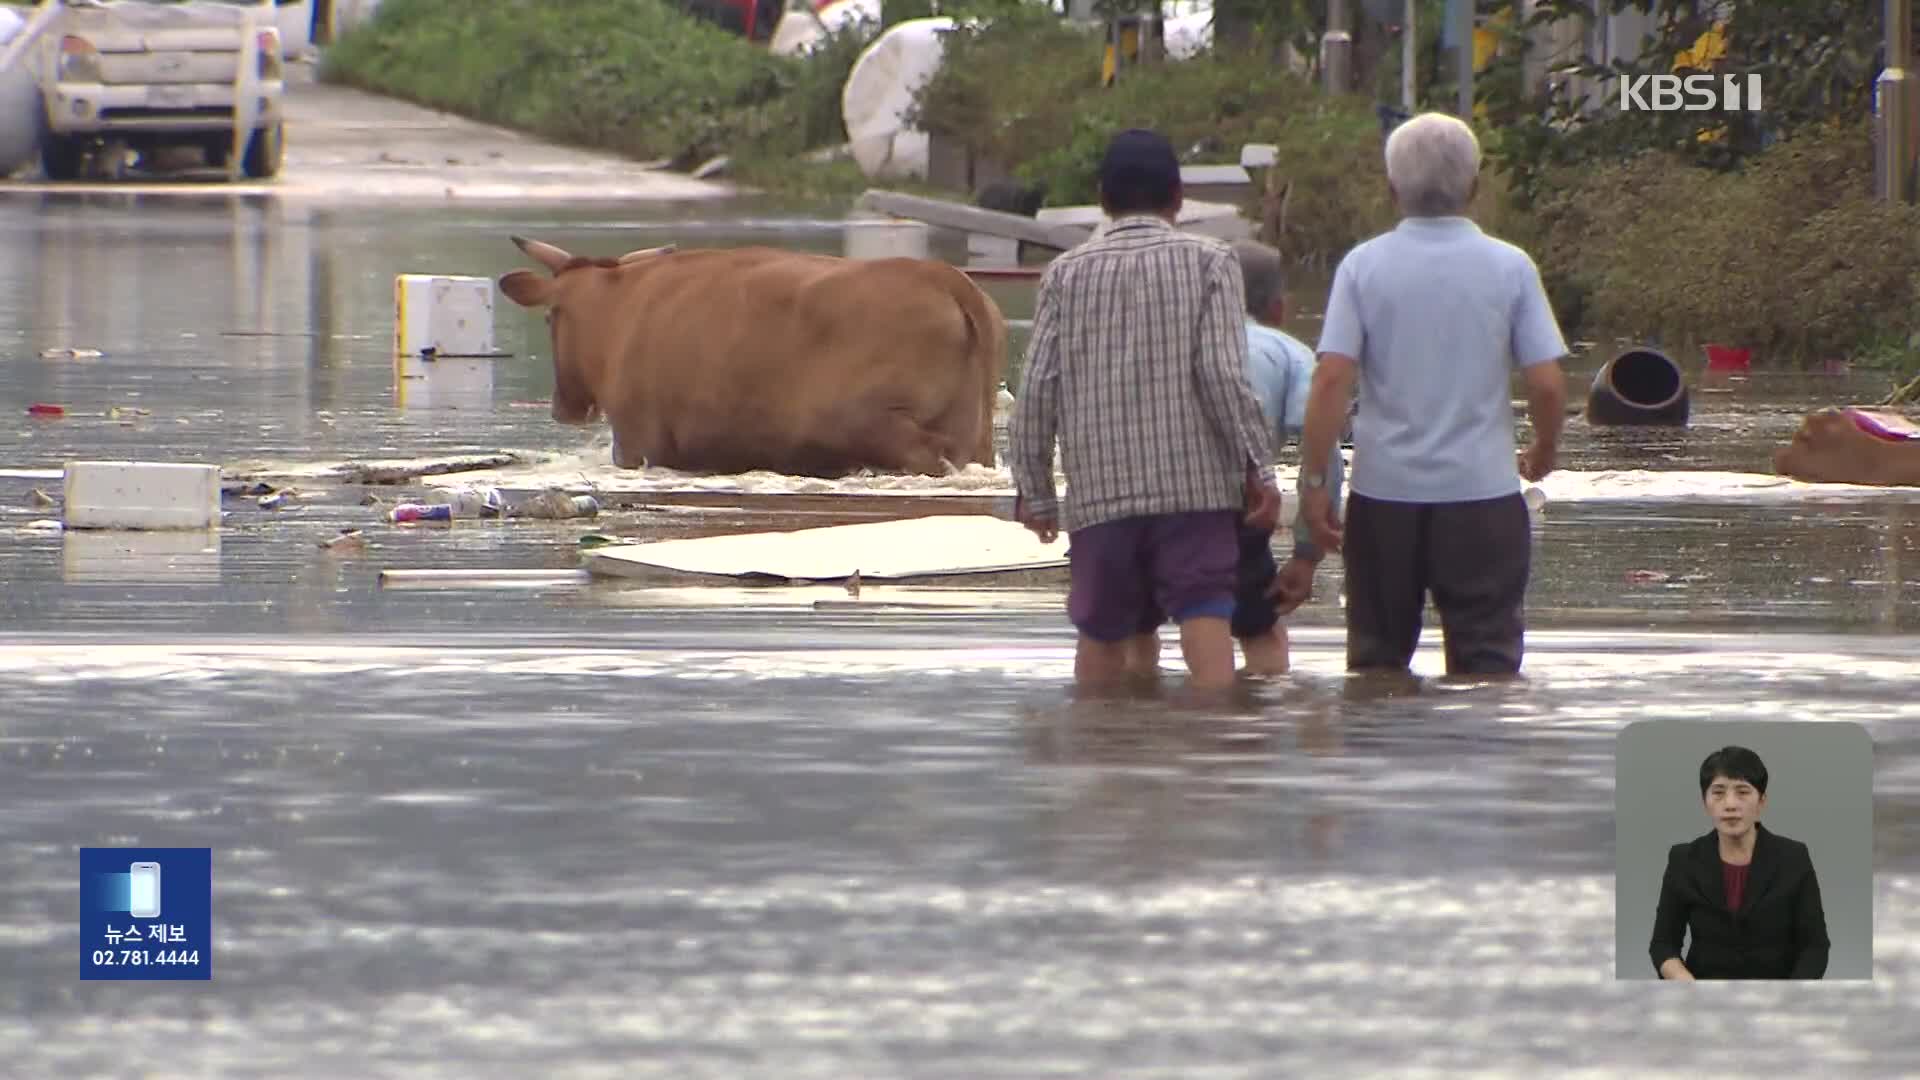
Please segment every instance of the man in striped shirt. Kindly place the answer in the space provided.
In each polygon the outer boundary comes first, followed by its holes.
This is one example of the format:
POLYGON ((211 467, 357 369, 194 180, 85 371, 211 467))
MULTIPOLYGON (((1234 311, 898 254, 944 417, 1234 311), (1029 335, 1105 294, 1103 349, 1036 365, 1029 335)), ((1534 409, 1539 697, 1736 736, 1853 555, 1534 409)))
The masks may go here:
POLYGON ((1183 653, 1195 687, 1218 688, 1234 678, 1234 649, 1228 626, 1234 607, 1240 521, 1271 529, 1280 504, 1270 473, 1271 431, 1247 377, 1243 282, 1237 260, 1225 243, 1175 229, 1181 196, 1178 160, 1164 136, 1134 129, 1113 137, 1100 166, 1101 204, 1110 222, 1095 237, 1052 261, 1042 278, 1020 394, 1010 424, 1010 458, 1022 521, 1047 541, 1062 529, 1071 536, 1069 616, 1079 632, 1075 672, 1081 686, 1108 686, 1149 662, 1137 642, 1169 617, 1180 625, 1183 653), (1053 466, 1056 439, 1066 484, 1065 499, 1056 496, 1053 466))

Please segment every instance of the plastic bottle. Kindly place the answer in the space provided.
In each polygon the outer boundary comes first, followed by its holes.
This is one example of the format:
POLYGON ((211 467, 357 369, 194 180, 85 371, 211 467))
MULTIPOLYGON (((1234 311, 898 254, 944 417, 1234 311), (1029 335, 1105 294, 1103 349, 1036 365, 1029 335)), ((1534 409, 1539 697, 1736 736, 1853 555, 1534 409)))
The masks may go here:
POLYGON ((425 521, 453 521, 452 506, 445 504, 430 505, 415 503, 403 503, 396 506, 388 513, 388 518, 391 522, 398 523, 425 521))
POLYGON ((1537 486, 1529 486, 1524 489, 1523 496, 1528 509, 1531 524, 1537 527, 1544 516, 1547 498, 1543 490, 1537 486))
POLYGON ((531 499, 516 508, 515 516, 530 518, 554 520, 596 516, 600 508, 596 499, 589 495, 569 496, 560 491, 550 491, 531 499))
POLYGON ((442 493, 451 507, 454 518, 490 518, 500 516, 505 506, 504 499, 499 489, 491 487, 464 487, 442 493))

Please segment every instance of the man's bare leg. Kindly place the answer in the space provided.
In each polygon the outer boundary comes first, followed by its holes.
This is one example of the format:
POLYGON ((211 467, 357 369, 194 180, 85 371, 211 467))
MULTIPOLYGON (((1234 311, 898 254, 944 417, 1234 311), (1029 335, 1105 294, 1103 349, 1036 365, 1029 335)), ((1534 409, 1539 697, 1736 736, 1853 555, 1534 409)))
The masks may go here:
POLYGON ((1182 652, 1191 676, 1191 685, 1196 688, 1213 690, 1232 688, 1236 679, 1234 646, 1228 619, 1215 616, 1197 616, 1180 622, 1182 652))
POLYGON ((1287 632, 1284 626, 1277 625, 1267 632, 1253 637, 1240 639, 1239 644, 1245 659, 1245 669, 1248 674, 1263 676, 1273 676, 1287 673, 1289 666, 1289 652, 1287 632))
POLYGON ((1159 676, 1160 653, 1160 639, 1157 631, 1148 631, 1127 640, 1127 659, 1126 664, 1129 674, 1138 679, 1155 679, 1159 676))
POLYGON ((1124 686, 1129 669, 1129 639, 1112 642, 1104 642, 1081 634, 1078 639, 1075 662, 1075 682, 1080 689, 1107 690, 1124 686))

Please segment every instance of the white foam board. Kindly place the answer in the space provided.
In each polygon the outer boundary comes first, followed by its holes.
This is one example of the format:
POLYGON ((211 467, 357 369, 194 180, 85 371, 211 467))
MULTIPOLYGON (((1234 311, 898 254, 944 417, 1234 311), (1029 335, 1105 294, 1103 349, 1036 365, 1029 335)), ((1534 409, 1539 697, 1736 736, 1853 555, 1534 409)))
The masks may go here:
POLYGON ((604 576, 645 576, 664 571, 735 577, 764 576, 798 580, 838 580, 859 573, 863 579, 898 580, 922 577, 1043 569, 1066 566, 1067 538, 1063 535, 1047 545, 1021 525, 985 515, 944 515, 772 533, 742 534, 614 546, 589 552, 584 559, 589 572, 604 576))

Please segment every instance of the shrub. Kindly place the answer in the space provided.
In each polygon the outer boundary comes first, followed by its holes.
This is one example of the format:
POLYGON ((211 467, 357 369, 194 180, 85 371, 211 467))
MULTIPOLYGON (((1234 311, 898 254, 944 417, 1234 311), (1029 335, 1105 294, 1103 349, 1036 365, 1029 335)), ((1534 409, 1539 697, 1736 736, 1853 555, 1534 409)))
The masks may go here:
POLYGON ((719 153, 766 157, 844 141, 838 98, 848 68, 875 28, 865 26, 836 35, 812 57, 777 57, 731 33, 661 0, 575 0, 561 12, 532 0, 385 0, 374 16, 327 50, 322 77, 567 142, 648 158, 666 158, 683 167, 719 153))

